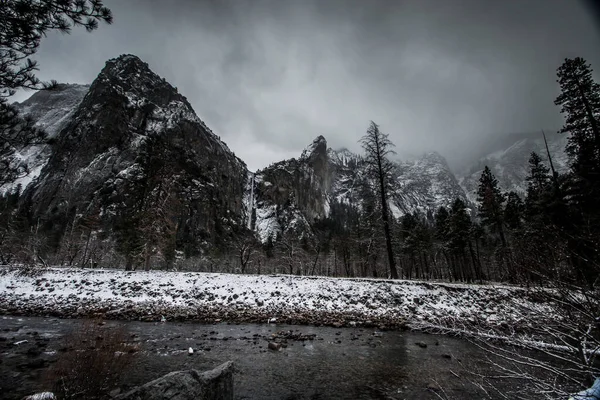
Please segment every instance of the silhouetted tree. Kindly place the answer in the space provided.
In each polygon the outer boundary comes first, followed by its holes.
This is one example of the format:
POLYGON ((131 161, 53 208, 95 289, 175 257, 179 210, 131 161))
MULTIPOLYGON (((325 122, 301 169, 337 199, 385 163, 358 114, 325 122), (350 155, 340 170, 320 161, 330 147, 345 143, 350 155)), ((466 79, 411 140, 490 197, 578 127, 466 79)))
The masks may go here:
POLYGON ((597 172, 600 166, 600 85, 592 80, 592 69, 583 58, 578 57, 574 59, 565 59, 564 63, 557 70, 558 82, 562 93, 555 99, 555 104, 561 106, 561 112, 565 117, 565 124, 559 132, 570 134, 567 149, 568 153, 573 157, 575 172, 586 174, 597 172))
POLYGON ((29 58, 37 51, 41 40, 50 31, 57 30, 67 34, 73 26, 84 26, 88 32, 98 28, 98 21, 112 22, 112 15, 109 9, 103 6, 102 0, 3 0, 0 4, 0 186, 10 182, 28 173, 27 167, 19 157, 19 152, 29 145, 44 143, 46 136, 42 130, 35 127, 30 118, 22 118, 16 108, 8 103, 7 98, 15 93, 17 89, 50 89, 56 86, 56 82, 42 82, 36 77, 37 63, 29 58))
POLYGON ((566 59, 557 71, 558 81, 561 91, 554 103, 561 106, 561 112, 565 118, 565 123, 560 132, 570 134, 567 151, 571 159, 572 174, 567 178, 565 194, 568 200, 569 219, 562 224, 567 238, 571 261, 581 278, 591 285, 598 279, 600 268, 600 255, 597 250, 600 246, 600 211, 598 207, 600 200, 600 85, 592 79, 592 68, 580 57, 573 59, 566 59))
POLYGON ((387 248, 388 262, 392 279, 397 279, 398 277, 393 250, 390 226, 390 220, 388 200, 391 182, 390 177, 394 167, 388 157, 389 155, 394 153, 391 149, 394 145, 389 139, 389 135, 382 133, 377 125, 372 120, 365 136, 362 137, 360 141, 365 151, 365 160, 371 175, 377 182, 377 188, 380 199, 381 215, 387 248))
POLYGON ((522 220, 524 204, 519 195, 515 192, 511 190, 506 197, 507 199, 505 208, 504 213, 504 220, 506 224, 510 229, 514 231, 520 229, 522 225, 522 220))
POLYGON ((478 211, 483 225, 488 227, 493 231, 499 234, 503 247, 507 245, 504 232, 503 207, 506 200, 498 185, 498 181, 486 165, 480 178, 480 182, 477 193, 478 211))
POLYGON ((83 26, 88 32, 97 29, 99 20, 112 24, 112 12, 104 6, 102 0, 3 0, 0 9, 0 97, 12 96, 18 88, 37 89, 49 86, 43 83, 36 77, 37 62, 28 58, 36 53, 42 38, 47 35, 49 31, 57 31, 68 34, 74 26, 83 26))
POLYGON ((452 255, 453 270, 455 279, 460 280, 465 280, 469 281, 473 279, 469 266, 466 254, 470 239, 471 220, 467 212, 465 203, 460 199, 456 199, 453 203, 448 216, 447 225, 448 235, 447 233, 448 243, 448 247, 452 255))
POLYGON ((549 186, 551 178, 548 168, 543 164, 540 156, 536 153, 532 152, 529 159, 529 174, 526 178, 527 185, 527 189, 525 205, 525 213, 528 219, 530 220, 544 212, 543 208, 542 199, 549 186))

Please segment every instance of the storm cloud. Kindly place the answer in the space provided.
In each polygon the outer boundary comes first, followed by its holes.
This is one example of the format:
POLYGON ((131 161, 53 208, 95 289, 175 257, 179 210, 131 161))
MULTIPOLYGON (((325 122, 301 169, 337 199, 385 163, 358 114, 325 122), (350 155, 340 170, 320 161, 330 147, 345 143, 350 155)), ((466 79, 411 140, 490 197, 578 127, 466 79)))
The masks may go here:
POLYGON ((325 135, 331 147, 359 150, 358 142, 371 120, 376 121, 396 145, 400 157, 437 149, 455 168, 474 156, 483 143, 501 135, 547 128, 555 131, 562 123, 558 108, 553 103, 558 91, 554 73, 565 57, 583 56, 600 71, 600 22, 587 3, 574 0, 511 0, 503 1, 469 0, 354 1, 332 0, 210 0, 204 1, 104 0, 116 17, 113 26, 102 25, 91 35, 78 28, 71 35, 51 34, 43 40, 36 58, 40 63, 40 78, 76 83, 90 83, 108 59, 126 53, 136 54, 183 93, 199 115, 252 170, 281 159, 295 156, 318 135, 325 135))

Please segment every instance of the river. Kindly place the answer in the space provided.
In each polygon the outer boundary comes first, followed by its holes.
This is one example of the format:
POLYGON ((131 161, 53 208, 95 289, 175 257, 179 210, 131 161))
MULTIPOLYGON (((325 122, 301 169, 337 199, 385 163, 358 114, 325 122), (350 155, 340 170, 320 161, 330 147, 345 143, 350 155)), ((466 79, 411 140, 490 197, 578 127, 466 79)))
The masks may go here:
MULTIPOLYGON (((477 385, 482 381, 476 374, 493 374, 494 370, 487 360, 488 353, 470 341, 450 337, 411 332, 391 331, 380 332, 374 329, 360 328, 339 328, 270 324, 205 324, 195 323, 107 321, 105 327, 112 329, 125 328, 129 338, 137 343, 140 350, 132 363, 122 375, 121 389, 125 390, 176 370, 192 369, 207 370, 231 359, 235 364, 234 384, 236 399, 449 399, 503 398, 488 389, 488 394, 477 385), (287 346, 277 351, 268 349, 268 341, 275 333, 283 331, 291 336, 314 335, 313 340, 287 340, 287 346), (194 354, 188 354, 188 347, 194 348, 194 354)), ((0 316, 0 398, 17 399, 42 388, 39 383, 44 372, 61 354, 62 338, 80 326, 82 321, 52 318, 0 316), (44 351, 31 351, 32 345, 44 351)), ((518 389, 519 382, 503 379, 494 381, 494 386, 504 393, 518 389)))

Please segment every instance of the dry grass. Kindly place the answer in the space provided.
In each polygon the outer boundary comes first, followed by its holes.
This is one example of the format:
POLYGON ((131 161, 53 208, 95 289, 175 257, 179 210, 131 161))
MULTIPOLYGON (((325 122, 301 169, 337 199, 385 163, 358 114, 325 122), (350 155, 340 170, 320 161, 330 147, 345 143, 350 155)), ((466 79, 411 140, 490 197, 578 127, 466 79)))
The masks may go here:
POLYGON ((125 328, 110 326, 99 320, 89 320, 82 322, 79 326, 66 336, 57 361, 47 372, 43 381, 45 387, 52 389, 59 399, 94 399, 106 397, 107 393, 116 387, 139 349, 129 341, 129 336, 125 328))

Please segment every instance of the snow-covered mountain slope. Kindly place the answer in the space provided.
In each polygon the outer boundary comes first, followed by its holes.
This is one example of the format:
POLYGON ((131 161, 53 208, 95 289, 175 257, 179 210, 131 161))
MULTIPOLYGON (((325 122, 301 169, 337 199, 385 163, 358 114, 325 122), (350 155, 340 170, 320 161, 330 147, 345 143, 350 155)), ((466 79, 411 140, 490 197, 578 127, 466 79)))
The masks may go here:
POLYGON ((35 121, 37 126, 44 129, 50 138, 54 138, 58 133, 66 124, 89 90, 90 85, 76 84, 58 84, 55 89, 38 91, 26 100, 16 106, 21 113, 30 117, 35 121))
MULTIPOLYGON (((477 164, 460 173, 459 181, 470 201, 475 202, 479 179, 486 164, 498 180, 500 188, 504 191, 514 191, 522 195, 526 192, 527 184, 525 179, 529 172, 528 167, 528 162, 531 152, 536 152, 545 162, 549 166, 544 141, 541 136, 537 138, 526 138, 519 140, 505 149, 496 151, 480 159, 477 164)), ((565 152, 568 136, 552 133, 547 135, 548 145, 554 166, 558 172, 564 172, 569 168, 568 157, 565 152)))
MULTIPOLYGON (((254 174, 254 185, 248 188, 246 193, 253 192, 253 200, 246 200, 246 204, 252 204, 250 214, 254 215, 253 223, 249 225, 256 230, 261 241, 265 242, 270 237, 274 238, 291 231, 301 236, 310 232, 311 226, 315 221, 329 216, 332 204, 342 204, 361 210, 365 196, 374 196, 373 184, 367 176, 365 163, 362 156, 353 153, 346 149, 334 150, 328 147, 324 137, 319 136, 302 152, 299 158, 278 162, 254 174)), ((393 184, 396 188, 395 193, 390 200, 390 207, 396 219, 407 213, 420 212, 434 212, 441 206, 449 207, 456 198, 466 199, 464 192, 443 157, 437 153, 428 153, 415 161, 396 163, 396 172, 393 184)))
MULTIPOLYGON (((49 139, 55 138, 61 129, 66 126, 77 107, 89 90, 89 85, 69 84, 60 84, 53 90, 44 90, 34 93, 31 97, 19 104, 15 104, 22 115, 30 117, 35 122, 37 127, 42 128, 47 134, 49 139)), ((38 176, 50 157, 51 151, 49 145, 31 145, 21 150, 16 155, 26 167, 28 173, 14 182, 1 188, 0 192, 11 191, 19 185, 23 191, 38 176)))
POLYGON ((118 215, 124 217, 151 212, 153 208, 162 207, 164 212, 156 214, 167 221, 177 221, 177 235, 183 235, 190 251, 198 251, 201 243, 214 242, 216 233, 225 234, 231 226, 237 226, 243 219, 242 199, 247 171, 245 164, 198 118, 186 98, 167 82, 149 69, 148 65, 135 56, 124 55, 114 59, 109 60, 89 89, 88 93, 55 139, 52 153, 37 182, 29 188, 25 197, 33 214, 55 229, 69 219, 73 213, 86 217, 99 219, 110 227, 118 215))
POLYGON ((332 175, 331 182, 331 188, 328 200, 328 204, 338 203, 356 207, 362 207, 362 192, 367 180, 363 157, 348 150, 343 148, 338 150, 328 149, 328 156, 332 175))
POLYGON ((434 213, 441 207, 449 208, 457 198, 467 202, 465 193, 459 184, 457 179, 449 167, 445 158, 435 151, 424 155, 419 159, 413 162, 398 163, 398 174, 396 178, 397 189, 392 201, 392 212, 397 216, 409 213, 418 212, 425 213, 430 212, 434 213))

